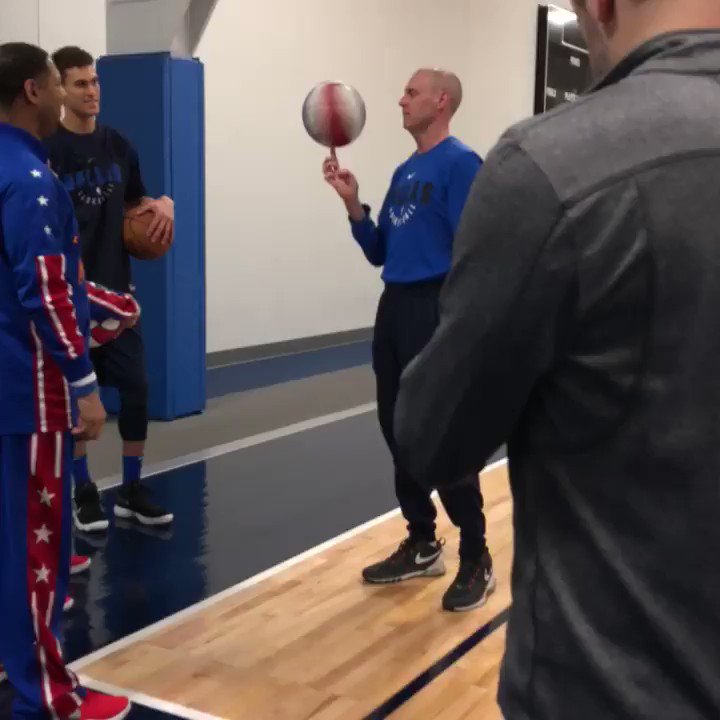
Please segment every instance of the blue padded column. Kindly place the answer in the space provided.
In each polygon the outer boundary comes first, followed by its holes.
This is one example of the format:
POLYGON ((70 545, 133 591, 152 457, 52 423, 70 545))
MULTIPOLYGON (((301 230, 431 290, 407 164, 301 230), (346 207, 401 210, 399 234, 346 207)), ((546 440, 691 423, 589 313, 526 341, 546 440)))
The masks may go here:
MULTIPOLYGON (((143 309, 141 325, 146 348, 150 393, 150 415, 152 419, 167 420, 203 411, 206 399, 205 375, 206 367, 204 198, 204 68, 199 61, 171 57, 168 53, 104 56, 97 64, 102 90, 102 110, 99 121, 124 133, 135 145, 139 154, 141 170, 149 196, 168 195, 174 199, 176 224, 174 245, 164 258, 151 261, 132 261, 132 273, 138 299, 143 309)), ((103 392, 109 411, 118 411, 116 394, 103 392)))

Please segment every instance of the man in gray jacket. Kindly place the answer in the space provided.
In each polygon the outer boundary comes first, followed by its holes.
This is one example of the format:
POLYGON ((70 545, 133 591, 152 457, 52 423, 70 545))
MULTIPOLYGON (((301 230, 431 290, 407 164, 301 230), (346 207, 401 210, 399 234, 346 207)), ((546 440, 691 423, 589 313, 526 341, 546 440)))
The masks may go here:
POLYGON ((582 99, 509 129, 490 154, 471 191, 458 232, 452 269, 441 296, 441 320, 433 339, 403 377, 396 417, 398 450, 415 478, 460 478, 481 468, 500 443, 508 441, 515 530, 513 596, 499 696, 506 720, 717 720, 720 716, 720 112, 720 1, 714 0, 574 0, 599 81, 582 99))

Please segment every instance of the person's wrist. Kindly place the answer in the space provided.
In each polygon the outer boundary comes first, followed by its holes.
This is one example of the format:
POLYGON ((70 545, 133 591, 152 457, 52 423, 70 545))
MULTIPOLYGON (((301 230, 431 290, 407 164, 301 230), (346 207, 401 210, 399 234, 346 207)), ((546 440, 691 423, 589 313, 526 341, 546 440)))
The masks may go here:
POLYGON ((99 391, 99 387, 97 382, 93 382, 78 388, 73 388, 73 393, 76 399, 80 399, 85 398, 99 391))
POLYGON ((346 207, 349 217, 355 222, 361 222, 366 216, 366 210, 357 197, 350 200, 346 201, 346 207))

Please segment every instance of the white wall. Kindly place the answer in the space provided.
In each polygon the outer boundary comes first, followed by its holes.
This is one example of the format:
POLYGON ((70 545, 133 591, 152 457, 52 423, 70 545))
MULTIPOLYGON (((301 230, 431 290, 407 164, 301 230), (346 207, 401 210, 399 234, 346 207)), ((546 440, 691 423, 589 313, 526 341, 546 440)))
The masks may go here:
POLYGON ((472 20, 473 30, 471 65, 467 70, 465 111, 459 125, 485 154, 508 126, 533 113, 534 103, 537 30, 537 8, 539 4, 551 4, 570 9, 570 0, 553 0, 552 4, 545 0, 541 3, 530 0, 480 0, 474 3, 475 13, 472 20))
POLYGON ((124 0, 107 0, 107 25, 109 29, 107 40, 107 46, 109 54, 156 52, 165 52, 169 50, 175 37, 184 29, 185 15, 191 0, 142 0, 141 2, 124 0))
POLYGON ((96 58, 106 52, 106 16, 105 3, 100 0, 40 0, 40 45, 51 52, 65 45, 79 45, 92 54, 96 58))
POLYGON ((38 0, 0 0, 0 43, 17 41, 28 42, 36 44, 38 40, 38 0))
POLYGON ((325 151, 306 136, 299 116, 304 96, 316 82, 335 78, 356 86, 365 99, 369 115, 365 132, 353 146, 340 152, 340 159, 359 175, 362 199, 378 209, 394 167, 414 149, 402 128, 397 103, 405 82, 417 65, 444 65, 458 72, 464 84, 466 100, 456 119, 455 132, 484 155, 506 126, 532 113, 537 3, 532 0, 278 0, 268 3, 243 0, 219 0, 197 52, 206 67, 208 350, 216 351, 362 327, 371 326, 380 289, 379 272, 368 265, 352 240, 341 203, 321 180, 320 167, 325 151))
POLYGON ((80 45, 96 56, 105 52, 106 42, 105 4, 103 0, 0 0, 0 42, 21 41, 38 44, 50 53, 64 45, 71 44, 80 45))

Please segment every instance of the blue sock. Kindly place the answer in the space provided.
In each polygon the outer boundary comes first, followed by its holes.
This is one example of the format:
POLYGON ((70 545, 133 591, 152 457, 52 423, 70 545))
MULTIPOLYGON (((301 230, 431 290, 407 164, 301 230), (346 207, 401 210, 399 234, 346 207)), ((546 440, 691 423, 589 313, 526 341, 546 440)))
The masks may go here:
POLYGON ((140 480, 142 470, 143 456, 123 456, 123 484, 126 485, 140 480))
POLYGON ((73 459, 72 472, 76 487, 81 487, 90 483, 90 478, 87 459, 87 454, 73 459))

